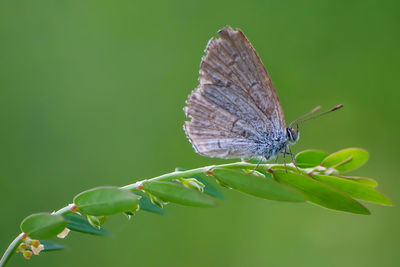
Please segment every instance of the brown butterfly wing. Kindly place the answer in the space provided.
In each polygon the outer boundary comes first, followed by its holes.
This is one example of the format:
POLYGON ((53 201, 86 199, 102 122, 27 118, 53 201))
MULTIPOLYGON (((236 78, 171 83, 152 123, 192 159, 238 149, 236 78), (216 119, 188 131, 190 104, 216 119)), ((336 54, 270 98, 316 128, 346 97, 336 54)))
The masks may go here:
POLYGON ((192 120, 185 122, 185 131, 189 139, 198 153, 212 157, 231 158, 259 156, 263 147, 277 135, 281 135, 286 127, 283 112, 275 90, 268 74, 255 50, 245 36, 240 30, 233 30, 230 26, 218 31, 219 39, 212 38, 207 45, 206 54, 202 59, 200 70, 199 87, 194 90, 187 101, 187 105, 184 109, 187 117, 192 120))

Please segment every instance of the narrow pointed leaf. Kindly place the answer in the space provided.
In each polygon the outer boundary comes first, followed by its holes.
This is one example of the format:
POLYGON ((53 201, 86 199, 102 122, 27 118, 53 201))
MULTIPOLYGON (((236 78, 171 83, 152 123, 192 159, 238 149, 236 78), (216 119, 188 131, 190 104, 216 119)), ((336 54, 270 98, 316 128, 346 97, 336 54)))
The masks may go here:
POLYGON ((306 150, 297 154, 295 158, 297 166, 300 168, 309 168, 317 166, 321 164, 322 162, 329 154, 325 152, 317 150, 306 150))
POLYGON ((122 190, 116 187, 100 187, 98 188, 91 189, 77 195, 74 199, 74 203, 78 208, 80 212, 90 215, 98 216, 102 216, 109 215, 135 210, 137 209, 140 197, 127 190, 122 190))
POLYGON ((361 214, 370 214, 369 210, 362 205, 361 204, 344 193, 330 186, 326 185, 307 176, 305 176, 295 173, 278 170, 273 173, 274 177, 279 181, 302 192, 306 197, 307 200, 313 203, 332 209, 354 213, 361 214))
POLYGON ((152 203, 150 199, 147 195, 147 194, 141 191, 134 191, 133 193, 140 196, 141 198, 139 204, 140 210, 142 210, 152 212, 158 214, 165 214, 165 210, 156 205, 152 203))
POLYGON ((62 215, 53 215, 49 213, 38 213, 29 216, 25 218, 22 222, 20 226, 21 230, 33 239, 48 239, 55 236, 61 232, 67 227, 67 222, 62 215))
POLYGON ((345 193, 354 198, 371 202, 384 205, 392 205, 391 201, 379 192, 371 187, 360 183, 349 180, 331 176, 319 175, 314 175, 313 178, 325 184, 327 184, 345 193))
POLYGON ((334 153, 325 158, 322 163, 322 166, 329 168, 332 167, 342 173, 355 169, 363 165, 369 158, 369 154, 366 150, 358 148, 350 148, 348 149, 344 149, 334 153))
POLYGON ((273 200, 282 201, 299 202, 306 201, 303 195, 297 191, 283 184, 278 183, 274 179, 266 177, 262 174, 256 175, 251 173, 247 173, 242 170, 236 170, 220 168, 214 168, 213 171, 214 175, 220 182, 229 187, 248 194, 262 198, 273 200))
POLYGON ((350 176, 340 176, 340 178, 346 179, 363 184, 373 187, 377 187, 378 186, 378 182, 375 180, 371 178, 362 177, 350 176))
POLYGON ((210 207, 215 205, 215 201, 210 197, 196 190, 191 189, 185 187, 179 183, 169 182, 152 181, 143 183, 144 190, 154 195, 162 200, 167 202, 171 202, 187 206, 206 207, 210 207))
POLYGON ((68 223, 67 228, 73 231, 90 234, 95 235, 109 236, 111 234, 103 228, 96 228, 91 225, 87 220, 87 219, 83 217, 76 214, 69 214, 64 217, 66 218, 68 223))

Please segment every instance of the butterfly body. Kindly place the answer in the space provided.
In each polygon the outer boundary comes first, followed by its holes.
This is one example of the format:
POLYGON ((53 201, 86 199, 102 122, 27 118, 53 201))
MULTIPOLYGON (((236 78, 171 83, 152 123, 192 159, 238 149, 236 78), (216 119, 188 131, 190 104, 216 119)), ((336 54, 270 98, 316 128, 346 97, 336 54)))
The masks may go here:
POLYGON ((239 30, 234 30, 228 26, 218 32, 220 39, 212 38, 208 43, 200 65, 199 78, 199 86, 192 92, 187 101, 187 105, 184 109, 186 116, 192 120, 185 122, 184 128, 187 136, 197 153, 210 157, 227 158, 254 158, 259 157, 267 159, 273 158, 286 151, 288 145, 298 141, 298 132, 286 126, 283 112, 276 92, 268 74, 258 55, 244 34, 239 30))

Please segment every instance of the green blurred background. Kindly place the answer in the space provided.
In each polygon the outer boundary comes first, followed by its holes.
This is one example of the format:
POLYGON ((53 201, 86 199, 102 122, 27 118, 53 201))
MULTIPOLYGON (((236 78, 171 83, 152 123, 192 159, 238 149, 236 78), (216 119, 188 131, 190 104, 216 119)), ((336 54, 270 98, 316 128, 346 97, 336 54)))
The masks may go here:
POLYGON ((228 198, 212 209, 199 209, 169 205, 167 217, 141 212, 131 221, 116 215, 107 222, 105 227, 115 234, 110 239, 72 233, 63 243, 69 245, 67 250, 34 257, 27 263, 19 254, 12 259, 10 266, 310 266, 399 266, 400 232, 399 224, 400 182, 397 174, 399 146, 399 117, 400 8, 399 1, 84 1, 0 1, 0 199, 1 203, 0 246, 2 252, 18 232, 20 221, 30 213, 55 210, 71 202, 74 195, 88 188, 103 185, 123 185, 171 171, 177 166, 190 168, 227 161, 210 159, 196 155, 181 129, 185 118, 182 110, 187 96, 197 84, 199 63, 207 42, 221 28, 228 24, 241 28, 252 42, 269 71, 279 95, 288 122, 319 104, 327 108, 343 102, 344 110, 302 125, 300 142, 293 148, 297 152, 311 147, 331 152, 351 146, 366 148, 371 154, 368 164, 353 174, 376 178, 380 184, 379 189, 394 201, 394 208, 370 205, 372 216, 363 216, 336 212, 308 204, 287 204, 263 200, 222 189, 228 198))

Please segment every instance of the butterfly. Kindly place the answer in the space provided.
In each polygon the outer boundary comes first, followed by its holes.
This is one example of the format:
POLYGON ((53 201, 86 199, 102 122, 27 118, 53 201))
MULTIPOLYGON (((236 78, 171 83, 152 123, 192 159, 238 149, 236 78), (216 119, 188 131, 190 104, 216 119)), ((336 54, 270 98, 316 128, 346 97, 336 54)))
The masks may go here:
POLYGON ((290 151, 290 146, 298 141, 299 137, 298 123, 317 117, 342 107, 344 105, 339 105, 325 112, 313 117, 307 117, 317 111, 319 106, 286 126, 284 114, 275 89, 268 73, 256 51, 240 29, 234 30, 229 26, 218 31, 219 38, 211 38, 207 45, 201 61, 199 75, 199 85, 189 96, 184 109, 186 116, 191 121, 185 121, 184 128, 186 135, 198 154, 210 157, 225 158, 258 158, 267 160, 276 157, 281 154, 285 155, 289 154, 293 157, 290 151))

